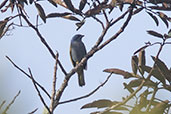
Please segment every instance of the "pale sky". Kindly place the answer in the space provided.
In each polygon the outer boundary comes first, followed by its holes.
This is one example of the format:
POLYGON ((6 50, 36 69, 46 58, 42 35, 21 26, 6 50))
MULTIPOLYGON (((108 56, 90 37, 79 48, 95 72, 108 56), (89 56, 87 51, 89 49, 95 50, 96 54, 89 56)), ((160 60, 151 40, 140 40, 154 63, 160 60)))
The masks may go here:
MULTIPOLYGON (((4 100, 6 100, 6 106, 20 89, 21 93, 9 110, 7 114, 26 114, 38 108, 38 111, 34 114, 41 114, 43 111, 43 106, 31 81, 23 74, 15 68, 12 65, 5 57, 7 55, 19 66, 27 72, 30 67, 35 79, 47 89, 49 93, 51 93, 52 87, 52 81, 55 62, 45 47, 40 41, 38 37, 32 29, 27 27, 16 27, 10 34, 10 36, 4 36, 0 41, 0 88, 1 92, 0 99, 0 103, 4 100)), ((131 72, 131 57, 136 50, 144 45, 144 43, 149 41, 153 43, 161 40, 151 36, 146 33, 146 30, 154 30, 163 33, 167 33, 169 29, 160 20, 158 28, 149 15, 142 11, 142 12, 134 16, 125 30, 119 37, 88 60, 88 68, 85 72, 85 79, 86 83, 85 87, 79 87, 76 73, 70 80, 69 84, 62 97, 61 101, 67 100, 88 94, 104 81, 109 74, 103 72, 104 69, 109 68, 119 68, 131 72)), ((83 39, 88 52, 95 43, 100 35, 102 30, 101 25, 91 18, 87 19, 85 25, 77 32, 75 22, 60 18, 51 18, 53 19, 48 19, 46 24, 42 24, 39 28, 41 33, 53 50, 59 52, 59 58, 66 71, 69 72, 73 68, 69 56, 70 39, 77 33, 86 35, 83 39)), ((85 114, 98 110, 94 109, 87 109, 79 110, 83 105, 98 99, 109 99, 115 101, 120 101, 125 96, 129 94, 128 90, 124 90, 123 82, 129 82, 129 80, 125 80, 121 76, 113 74, 112 76, 105 86, 100 89, 94 94, 87 98, 67 104, 63 104, 56 108, 55 113, 66 114, 70 113, 75 114, 85 114)), ((171 67, 171 53, 170 55, 171 46, 167 44, 159 57, 166 63, 169 68, 171 67)), ((147 48, 146 53, 147 64, 152 66, 153 62, 150 55, 155 56, 159 46, 147 48)), ((35 23, 37 12, 33 6, 25 7, 31 21, 35 23)), ((46 14, 54 12, 63 12, 63 8, 56 8, 48 4, 42 3, 45 10, 46 14)), ((108 39, 112 35, 116 33, 121 25, 125 21, 123 20, 110 29, 104 40, 108 39)), ((166 91, 161 91, 156 95, 163 100, 171 100, 170 92, 166 91)), ((57 77, 57 89, 63 81, 64 76, 59 67, 58 66, 57 77)), ((116 9, 115 8, 110 18, 114 18, 123 13, 116 9)), ((6 15, 1 13, 0 20, 4 19, 6 15)), ((44 96, 47 103, 49 104, 50 100, 44 96)), ((7 15, 9 15, 11 11, 9 9, 7 15)), ((41 19, 38 22, 43 23, 41 19)), ((17 23, 18 19, 13 22, 17 23)), ((167 15, 171 15, 170 11, 167 15)), ((11 15, 15 15, 16 11, 15 12, 11 15)))

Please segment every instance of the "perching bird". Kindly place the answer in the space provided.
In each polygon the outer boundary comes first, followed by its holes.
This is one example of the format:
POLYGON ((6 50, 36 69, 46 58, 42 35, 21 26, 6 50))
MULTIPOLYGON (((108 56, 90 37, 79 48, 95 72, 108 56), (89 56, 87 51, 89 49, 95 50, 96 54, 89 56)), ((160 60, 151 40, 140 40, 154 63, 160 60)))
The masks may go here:
MULTIPOLYGON (((85 35, 77 34, 74 36, 73 37, 71 41, 70 50, 70 56, 72 63, 74 67, 78 64, 79 64, 79 63, 86 54, 87 53, 86 50, 85 46, 82 41, 82 39, 84 36, 85 35)), ((87 67, 87 63, 86 63, 82 66, 84 67, 82 67, 77 70, 78 78, 79 86, 83 86, 85 85, 84 72, 83 70, 85 69, 86 71, 87 67)))

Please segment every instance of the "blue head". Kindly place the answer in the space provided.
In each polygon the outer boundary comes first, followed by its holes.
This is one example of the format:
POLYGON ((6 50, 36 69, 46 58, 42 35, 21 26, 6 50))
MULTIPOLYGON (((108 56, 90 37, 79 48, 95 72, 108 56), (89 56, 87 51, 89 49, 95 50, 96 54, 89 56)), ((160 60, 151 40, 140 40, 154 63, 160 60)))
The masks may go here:
POLYGON ((81 41, 84 36, 85 35, 77 34, 74 36, 73 35, 71 42, 74 41, 81 41))

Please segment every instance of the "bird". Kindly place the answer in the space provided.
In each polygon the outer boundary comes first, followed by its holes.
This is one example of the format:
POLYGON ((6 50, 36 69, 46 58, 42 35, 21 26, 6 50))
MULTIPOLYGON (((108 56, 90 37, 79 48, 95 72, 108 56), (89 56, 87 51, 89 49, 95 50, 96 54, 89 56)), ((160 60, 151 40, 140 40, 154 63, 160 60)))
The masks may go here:
MULTIPOLYGON (((85 35, 77 34, 73 36, 71 40, 70 49, 70 58, 72 63, 74 67, 78 64, 79 64, 82 59, 83 58, 84 58, 87 53, 86 48, 83 42, 82 43, 82 39, 84 36, 85 35)), ((84 73, 84 69, 87 70, 87 63, 88 62, 84 63, 82 67, 81 67, 77 70, 78 78, 78 82, 80 87, 84 86, 85 84, 84 73)))

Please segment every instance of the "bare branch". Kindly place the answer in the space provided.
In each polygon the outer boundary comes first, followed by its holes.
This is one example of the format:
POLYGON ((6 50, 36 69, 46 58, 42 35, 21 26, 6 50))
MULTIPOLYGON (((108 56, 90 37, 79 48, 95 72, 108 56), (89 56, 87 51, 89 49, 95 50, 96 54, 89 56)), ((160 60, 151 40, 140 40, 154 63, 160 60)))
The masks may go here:
POLYGON ((50 110, 44 100, 44 99, 41 94, 35 82, 30 68, 28 68, 30 75, 31 78, 34 86, 37 92, 40 99, 47 110, 48 110, 49 114, 52 114, 50 110))
POLYGON ((83 99, 88 97, 92 95, 102 87, 106 84, 110 77, 111 77, 112 73, 106 78, 107 79, 92 91, 86 95, 76 98, 69 100, 60 102, 57 104, 62 104, 71 102, 83 99))
MULTIPOLYGON (((132 17, 132 14, 133 8, 129 8, 128 12, 129 10, 129 14, 126 20, 123 25, 117 33, 109 39, 99 46, 98 49, 101 49, 115 39, 122 33, 128 24, 132 17)), ((120 17, 124 17, 124 15, 123 15, 120 17)), ((115 21, 112 23, 116 22, 118 21, 115 21)), ((126 14, 126 13, 125 12, 125 14, 126 14)), ((110 25, 111 25, 111 24, 110 23, 110 25)))
POLYGON ((16 97, 15 95, 13 99, 10 103, 5 109, 2 113, 2 114, 6 114, 6 113, 10 107, 15 101, 17 97, 18 97, 21 92, 20 90, 16 95, 16 97))
MULTIPOLYGON (((23 18, 31 28, 33 28, 39 37, 41 41, 45 46, 48 50, 53 58, 55 59, 56 57, 54 53, 48 44, 39 31, 27 18, 23 13, 22 16, 23 18)), ((58 58, 58 63, 62 71, 66 76, 67 74, 67 73, 59 60, 58 58)))
MULTIPOLYGON (((31 79, 31 76, 23 70, 18 66, 7 56, 6 57, 12 64, 12 65, 25 75, 29 78, 31 79)), ((35 84, 36 84, 45 92, 47 96, 51 99, 51 97, 44 87, 39 84, 36 80, 33 80, 35 84)))
POLYGON ((100 23, 103 29, 105 29, 103 22, 99 19, 94 16, 92 16, 96 21, 100 23))
POLYGON ((52 94, 51 101, 50 110, 53 114, 54 107, 54 103, 56 91, 56 83, 57 75, 56 77, 57 73, 57 69, 58 59, 58 52, 56 55, 56 60, 54 68, 53 82, 52 89, 52 94))
POLYGON ((33 112, 27 113, 29 114, 33 114, 39 109, 37 108, 32 111, 33 112))
POLYGON ((4 105, 6 101, 5 100, 1 103, 0 107, 0 111, 3 105, 4 105))
POLYGON ((124 18, 126 14, 130 12, 131 8, 128 9, 128 10, 119 17, 111 22, 110 26, 112 26, 120 20, 124 18))

